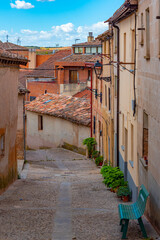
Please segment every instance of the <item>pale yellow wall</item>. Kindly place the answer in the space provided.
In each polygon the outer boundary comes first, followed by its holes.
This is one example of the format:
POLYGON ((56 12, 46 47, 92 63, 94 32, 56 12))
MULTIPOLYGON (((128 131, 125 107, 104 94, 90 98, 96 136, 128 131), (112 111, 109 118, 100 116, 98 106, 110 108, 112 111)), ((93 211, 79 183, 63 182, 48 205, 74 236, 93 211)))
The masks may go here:
POLYGON ((38 114, 36 113, 27 111, 27 145, 28 147, 33 149, 37 149, 41 147, 57 147, 62 146, 64 142, 68 143, 68 144, 76 146, 76 147, 85 149, 85 147, 82 142, 86 138, 90 137, 90 127, 82 126, 60 118, 52 117, 54 116, 43 115, 43 130, 38 130, 38 114))
MULTIPOLYGON (((132 74, 128 71, 123 69, 122 65, 120 68, 120 119, 119 123, 120 127, 119 138, 119 148, 122 158, 128 162, 128 169, 131 176, 136 186, 138 186, 138 175, 137 150, 137 111, 135 117, 133 116, 132 105, 132 101, 134 98, 134 90, 133 86, 134 80, 134 75, 132 74), (131 165, 129 161, 131 160, 131 144, 132 146, 131 137, 131 124, 133 124, 134 132, 134 147, 133 151, 134 153, 133 164, 133 168, 131 165), (122 147, 125 143, 125 133, 123 132, 125 128, 127 129, 128 133, 128 154, 126 160, 125 157, 125 152, 126 150, 124 145, 124 152, 122 149, 123 147, 122 147), (124 117, 124 126, 122 126, 123 124, 123 115, 124 117), (123 138, 123 133, 124 135, 124 141, 122 140, 123 138)), ((132 44, 132 32, 135 28, 135 16, 133 13, 133 15, 124 20, 119 23, 120 33, 120 62, 129 63, 133 63, 132 56, 133 47, 132 44), (124 39, 124 33, 126 36, 126 48, 124 45, 125 40, 124 39), (124 57, 124 52, 126 52, 126 57, 124 57), (125 60, 126 62, 123 61, 125 60)), ((121 64, 125 67, 129 70, 130 70, 134 69, 134 65, 132 64, 121 64)), ((137 77, 137 73, 136 71, 136 75, 137 77)))

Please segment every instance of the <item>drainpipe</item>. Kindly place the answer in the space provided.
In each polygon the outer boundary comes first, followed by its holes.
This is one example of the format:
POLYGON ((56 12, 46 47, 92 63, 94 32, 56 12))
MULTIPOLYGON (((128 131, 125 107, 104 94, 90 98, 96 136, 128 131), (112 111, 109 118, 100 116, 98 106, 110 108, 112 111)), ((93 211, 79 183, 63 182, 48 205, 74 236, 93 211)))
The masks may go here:
POLYGON ((117 29, 117 166, 119 166, 119 93, 120 77, 120 64, 119 66, 120 60, 120 45, 119 47, 120 41, 119 37, 120 35, 120 30, 118 26, 113 23, 113 27, 117 29))
POLYGON ((25 95, 24 93, 23 102, 23 131, 24 145, 24 162, 26 162, 26 140, 25 137, 26 139, 25 128, 25 124, 26 126, 25 121, 25 95))
POLYGON ((91 70, 91 95, 90 99, 91 103, 91 138, 92 136, 92 127, 93 129, 92 124, 92 93, 93 85, 92 72, 92 67, 91 70))

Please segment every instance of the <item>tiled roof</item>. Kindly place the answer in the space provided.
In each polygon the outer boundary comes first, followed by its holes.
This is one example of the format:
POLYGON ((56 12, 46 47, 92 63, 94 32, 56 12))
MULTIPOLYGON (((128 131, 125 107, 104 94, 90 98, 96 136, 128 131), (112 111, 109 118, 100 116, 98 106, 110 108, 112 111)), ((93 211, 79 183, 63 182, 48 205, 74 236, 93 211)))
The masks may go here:
POLYGON ((69 63, 76 62, 84 62, 82 63, 89 62, 96 62, 97 60, 101 60, 101 57, 99 55, 95 55, 91 54, 93 55, 85 54, 73 54, 71 55, 66 57, 62 59, 61 59, 58 61, 56 62, 71 62, 69 63))
POLYGON ((5 50, 9 50, 13 51, 11 50, 15 51, 13 50, 18 51, 16 50, 21 51, 29 51, 29 49, 25 47, 11 43, 12 42, 5 42, 6 43, 3 43, 4 48, 5 50))
POLYGON ((62 118, 75 123, 87 126, 90 126, 91 120, 91 109, 90 102, 88 99, 72 97, 73 96, 66 96, 54 94, 43 94, 45 95, 41 95, 38 97, 33 101, 26 105, 26 110, 37 113, 50 115, 55 117, 62 118))
POLYGON ((72 47, 79 47, 77 46, 83 47, 81 46, 87 47, 94 46, 92 47, 97 46, 101 46, 101 41, 100 41, 96 39, 97 40, 94 40, 90 42, 86 42, 74 44, 73 43, 72 47))
POLYGON ((5 44, 0 41, 0 61, 4 63, 8 64, 12 62, 13 62, 17 64, 26 65, 28 61, 27 59, 21 56, 16 56, 18 55, 9 52, 5 50, 4 45, 5 44))
POLYGON ((25 89, 26 87, 26 79, 27 75, 32 71, 29 70, 20 70, 19 73, 18 81, 25 89))
POLYGON ((21 94, 29 93, 29 90, 26 89, 21 83, 22 82, 18 82, 18 93, 21 94))
POLYGON ((79 92, 72 96, 74 97, 81 98, 90 99, 91 95, 91 90, 88 88, 85 89, 79 92))
POLYGON ((101 34, 97 36, 97 39, 102 39, 106 37, 110 37, 111 35, 110 31, 108 30, 106 31, 101 34))
POLYGON ((42 77, 47 78, 48 76, 48 78, 52 77, 53 79, 54 75, 54 70, 50 70, 55 68, 54 62, 60 60, 60 59, 65 57, 71 54, 71 49, 64 49, 66 50, 62 50, 58 51, 46 61, 42 64, 36 68, 36 70, 31 71, 28 75, 27 77, 42 77), (48 70, 46 69, 50 69, 48 70))
POLYGON ((21 70, 19 71, 18 82, 18 93, 21 93, 19 94, 29 92, 29 90, 27 90, 26 85, 26 76, 27 72, 31 72, 28 70, 21 70))
POLYGON ((118 22, 127 17, 135 11, 138 7, 138 0, 125 0, 124 4, 122 4, 120 8, 114 13, 112 17, 111 17, 106 21, 104 22, 114 23, 118 22))

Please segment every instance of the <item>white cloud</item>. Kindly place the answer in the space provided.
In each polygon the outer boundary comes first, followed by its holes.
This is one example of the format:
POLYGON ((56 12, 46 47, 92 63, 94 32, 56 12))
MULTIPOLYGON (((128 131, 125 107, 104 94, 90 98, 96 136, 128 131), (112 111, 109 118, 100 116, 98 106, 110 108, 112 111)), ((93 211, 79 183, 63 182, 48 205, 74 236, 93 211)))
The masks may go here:
POLYGON ((32 31, 28 29, 22 29, 21 32, 23 34, 29 35, 33 35, 38 33, 38 31, 32 31))
POLYGON ((56 0, 38 0, 36 1, 43 2, 54 2, 56 0))
POLYGON ((59 26, 53 26, 52 28, 54 33, 55 32, 56 33, 62 31, 66 33, 72 32, 74 29, 74 25, 71 23, 66 23, 68 24, 64 24, 59 26))
MULTIPOLYGON (((108 26, 108 24, 102 22, 98 22, 93 24, 89 26, 85 25, 86 26, 80 26, 76 27, 73 23, 68 23, 60 25, 54 26, 48 31, 44 29, 40 31, 33 30, 29 29, 23 29, 19 32, 21 33, 17 33, 11 32, 13 33, 8 33, 9 37, 9 41, 16 43, 17 42, 17 38, 20 37, 22 44, 23 45, 27 45, 48 46, 56 46, 54 45, 58 44, 61 46, 70 46, 75 43, 75 39, 81 39, 77 42, 83 42, 87 41, 88 32, 93 32, 94 37, 95 37, 100 34, 107 30, 108 26)), ((0 31, 0 36, 3 35, 1 38, 5 40, 6 33, 4 29, 0 31)))
POLYGON ((4 30, 0 30, 0 36, 6 36, 8 33, 8 31, 4 30))
POLYGON ((34 4, 33 6, 31 3, 23 1, 24 0, 20 1, 22 0, 16 0, 15 3, 14 5, 14 3, 10 3, 11 7, 11 8, 22 9, 29 9, 34 8, 34 4))

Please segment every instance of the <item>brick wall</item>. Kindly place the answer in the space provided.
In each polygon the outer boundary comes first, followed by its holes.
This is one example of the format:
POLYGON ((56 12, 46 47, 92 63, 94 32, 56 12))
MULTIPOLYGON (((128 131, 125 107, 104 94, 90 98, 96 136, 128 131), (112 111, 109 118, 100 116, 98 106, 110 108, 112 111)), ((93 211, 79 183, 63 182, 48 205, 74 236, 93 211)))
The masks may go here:
POLYGON ((40 95, 45 93, 45 90, 47 90, 47 93, 55 93, 55 94, 59 93, 59 85, 55 83, 45 82, 28 82, 27 88, 30 92, 28 101, 30 98, 30 96, 34 96, 36 97, 40 95))
POLYGON ((37 55, 36 58, 36 67, 37 67, 46 61, 52 56, 54 55, 37 55))

